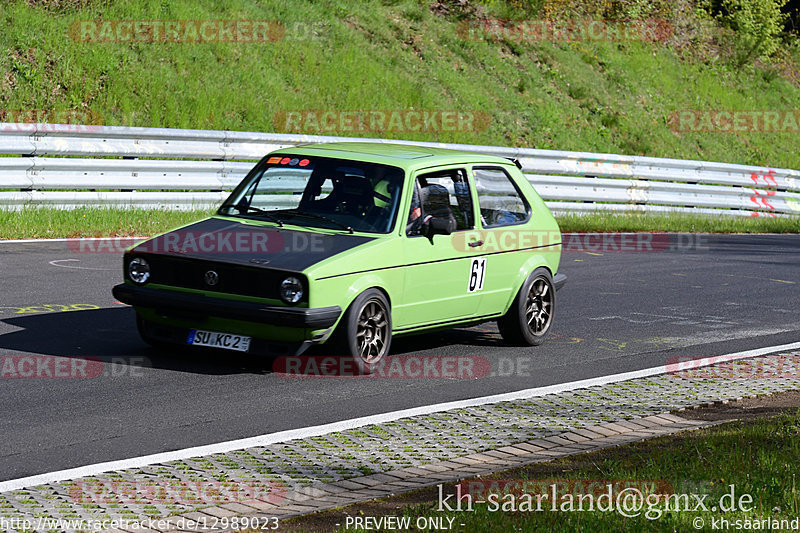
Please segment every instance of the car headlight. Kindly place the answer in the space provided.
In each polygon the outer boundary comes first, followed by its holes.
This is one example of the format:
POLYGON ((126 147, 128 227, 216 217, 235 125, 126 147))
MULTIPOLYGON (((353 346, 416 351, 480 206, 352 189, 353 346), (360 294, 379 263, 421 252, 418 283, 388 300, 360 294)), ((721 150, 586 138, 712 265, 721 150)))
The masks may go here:
POLYGON ((127 271, 130 279, 135 283, 140 285, 146 283, 150 276, 150 267, 147 261, 142 258, 135 258, 129 262, 127 271))
POLYGON ((280 285, 280 296, 283 301, 289 304, 296 304, 301 300, 304 294, 303 284, 302 284, 301 280, 294 276, 290 276, 283 280, 280 285))

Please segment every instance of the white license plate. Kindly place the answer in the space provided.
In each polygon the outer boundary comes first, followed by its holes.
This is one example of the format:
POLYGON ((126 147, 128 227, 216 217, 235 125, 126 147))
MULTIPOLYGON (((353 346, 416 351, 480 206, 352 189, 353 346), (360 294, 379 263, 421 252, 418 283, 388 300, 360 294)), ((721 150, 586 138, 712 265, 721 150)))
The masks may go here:
POLYGON ((251 341, 251 337, 201 330, 191 330, 187 340, 188 345, 203 346, 244 352, 248 351, 251 341))

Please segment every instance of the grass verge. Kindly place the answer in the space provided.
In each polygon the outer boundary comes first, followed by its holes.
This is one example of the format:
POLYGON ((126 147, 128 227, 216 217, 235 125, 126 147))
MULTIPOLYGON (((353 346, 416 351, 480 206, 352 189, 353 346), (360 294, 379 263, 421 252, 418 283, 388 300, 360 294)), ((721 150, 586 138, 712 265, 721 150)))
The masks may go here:
MULTIPOLYGON (((454 518, 453 525, 455 531, 506 532, 529 531, 571 532, 646 531, 678 531, 711 530, 714 520, 728 519, 729 529, 736 529, 737 519, 741 529, 766 529, 763 524, 752 526, 755 520, 773 519, 793 521, 800 513, 800 501, 794 465, 800 452, 800 411, 795 407, 774 418, 758 418, 733 422, 706 429, 684 433, 498 473, 481 479, 490 484, 502 480, 529 481, 528 487, 538 489, 544 484, 554 483, 574 494, 593 481, 640 488, 655 480, 660 487, 671 487, 675 494, 697 494, 709 510, 665 511, 655 505, 649 519, 643 515, 627 517, 616 511, 578 511, 576 498, 573 511, 557 509, 553 512, 550 501, 545 501, 541 511, 490 511, 488 504, 475 504, 472 512, 438 511, 438 489, 434 487, 384 500, 375 501, 286 521, 281 524, 281 531, 346 531, 335 524, 344 524, 347 516, 384 516, 411 517, 413 523, 420 517, 444 519, 454 518), (747 511, 723 512, 712 510, 731 489, 733 484, 737 506, 741 495, 748 494, 752 499, 747 511)), ((453 484, 444 484, 443 494, 454 493, 453 484)), ((697 498, 688 495, 689 508, 695 507, 697 498)))
MULTIPOLYGON (((116 236, 149 236, 209 216, 214 210, 175 211, 169 210, 85 208, 73 210, 39 209, 25 209, 20 211, 0 210, 0 239, 55 238, 116 236)), ((712 233, 800 233, 800 217, 759 217, 755 218, 723 216, 714 217, 688 214, 624 214, 599 213, 582 215, 560 215, 558 219, 562 232, 610 232, 614 231, 637 232, 647 231, 660 232, 712 233)))
POLYGON ((18 211, 8 210, 0 210, 0 239, 57 238, 117 236, 150 236, 210 215, 212 210, 177 211, 173 210, 88 208, 70 210, 30 208, 18 211))
POLYGON ((556 216, 562 232, 640 232, 644 231, 698 233, 800 233, 800 216, 778 217, 745 217, 722 215, 717 216, 697 215, 686 213, 650 214, 592 213, 583 215, 567 214, 556 216))
POLYGON ((684 158, 800 169, 796 122, 792 121, 774 131, 750 125, 705 128, 703 120, 680 121, 681 113, 697 110, 792 111, 800 99, 796 45, 788 46, 780 63, 755 63, 740 67, 729 58, 723 29, 686 1, 573 2, 593 7, 628 6, 626 12, 597 14, 602 18, 665 20, 677 30, 662 41, 638 37, 586 39, 495 37, 464 32, 465 23, 489 19, 543 19, 552 15, 581 19, 567 1, 476 1, 366 0, 361 2, 246 0, 203 2, 184 0, 11 0, 0 3, 0 99, 5 115, 26 117, 35 112, 77 112, 98 124, 364 136, 684 158), (203 42, 95 37, 76 31, 82 22, 155 21, 279 21, 287 33, 276 42, 203 42), (342 120, 288 121, 291 111, 384 111, 411 110, 475 112, 476 120, 465 127, 448 126, 423 128, 416 124, 356 126, 344 116, 342 120))

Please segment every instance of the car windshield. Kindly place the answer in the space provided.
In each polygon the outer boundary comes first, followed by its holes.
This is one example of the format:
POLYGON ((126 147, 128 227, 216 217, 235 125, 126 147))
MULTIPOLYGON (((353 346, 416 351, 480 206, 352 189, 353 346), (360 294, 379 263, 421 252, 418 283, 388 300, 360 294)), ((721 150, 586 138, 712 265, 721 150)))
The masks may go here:
POLYGON ((254 169, 231 194, 218 211, 222 215, 265 220, 281 224, 285 223, 304 226, 374 233, 388 233, 393 227, 400 201, 404 174, 401 169, 389 166, 348 160, 287 155, 271 157, 254 169))

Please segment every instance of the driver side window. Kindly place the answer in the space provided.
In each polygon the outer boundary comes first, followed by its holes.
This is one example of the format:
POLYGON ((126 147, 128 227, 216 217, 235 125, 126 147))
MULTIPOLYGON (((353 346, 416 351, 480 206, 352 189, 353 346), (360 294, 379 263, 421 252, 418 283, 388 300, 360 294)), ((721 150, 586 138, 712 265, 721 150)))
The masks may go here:
POLYGON ((425 225, 435 217, 449 222, 455 231, 467 230, 474 228, 473 204, 466 171, 462 169, 449 169, 419 176, 416 180, 407 222, 407 236, 425 235, 425 225))

